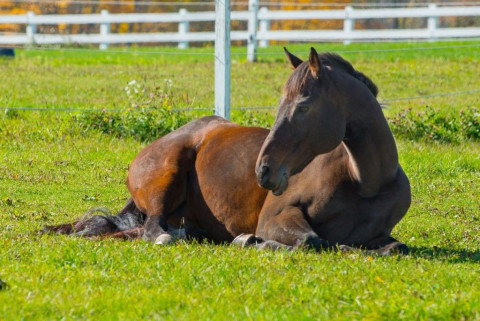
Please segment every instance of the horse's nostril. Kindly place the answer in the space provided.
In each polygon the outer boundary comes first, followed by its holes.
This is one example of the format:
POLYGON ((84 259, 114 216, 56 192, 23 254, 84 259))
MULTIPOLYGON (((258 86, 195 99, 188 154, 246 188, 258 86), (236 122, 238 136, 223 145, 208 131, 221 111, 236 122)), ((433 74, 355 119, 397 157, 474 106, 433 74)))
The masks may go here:
POLYGON ((269 179, 271 171, 268 165, 262 165, 259 172, 257 177, 259 182, 262 184, 264 184, 269 179))

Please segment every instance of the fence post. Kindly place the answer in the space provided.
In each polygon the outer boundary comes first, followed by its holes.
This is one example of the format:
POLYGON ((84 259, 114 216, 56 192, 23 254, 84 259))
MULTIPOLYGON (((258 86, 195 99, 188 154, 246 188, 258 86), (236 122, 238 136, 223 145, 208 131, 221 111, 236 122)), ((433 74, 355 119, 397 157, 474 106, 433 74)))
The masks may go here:
MULTIPOLYGON (((110 24, 108 20, 108 14, 109 14, 108 10, 104 10, 106 9, 102 10, 101 11, 102 22, 100 25, 100 35, 105 38, 109 36, 108 35, 110 32, 110 24)), ((105 43, 100 43, 99 48, 99 49, 104 50, 108 49, 109 46, 108 42, 103 42, 105 43)))
POLYGON ((350 35, 354 29, 354 25, 355 23, 354 19, 351 18, 353 10, 353 7, 349 6, 346 6, 345 9, 344 29, 345 37, 343 43, 346 45, 350 44, 353 40, 349 37, 349 33, 350 35))
MULTIPOLYGON (((270 20, 263 19, 259 21, 259 26, 260 32, 265 33, 265 34, 269 31, 270 27, 270 20)), ((259 43, 259 47, 265 48, 263 47, 268 47, 269 43, 269 41, 267 40, 260 40, 259 43)), ((260 13, 264 13, 268 12, 268 8, 267 7, 263 7, 259 9, 260 13)))
POLYGON ((215 9, 216 13, 215 18, 215 114, 223 117, 229 120, 230 118, 230 67, 231 63, 230 54, 230 0, 215 0, 215 9))
MULTIPOLYGON (((181 8, 179 11, 180 19, 178 27, 178 32, 180 36, 185 35, 189 32, 189 21, 184 19, 184 16, 188 13, 187 9, 181 8)), ((185 49, 189 47, 189 42, 187 41, 179 41, 178 46, 179 49, 185 49)))
POLYGON ((249 0, 249 6, 248 11, 249 9, 248 31, 247 48, 247 59, 249 62, 253 62, 257 60, 256 54, 257 46, 257 40, 258 18, 258 0, 249 0))
POLYGON ((429 10, 431 11, 431 15, 428 17, 428 21, 429 41, 433 41, 436 39, 435 34, 438 24, 438 16, 435 16, 435 12, 437 8, 437 5, 432 3, 428 5, 429 10))
POLYGON ((29 40, 30 44, 34 44, 35 42, 35 37, 34 39, 37 30, 36 25, 34 22, 35 13, 31 11, 28 11, 27 13, 27 17, 26 34, 29 40))

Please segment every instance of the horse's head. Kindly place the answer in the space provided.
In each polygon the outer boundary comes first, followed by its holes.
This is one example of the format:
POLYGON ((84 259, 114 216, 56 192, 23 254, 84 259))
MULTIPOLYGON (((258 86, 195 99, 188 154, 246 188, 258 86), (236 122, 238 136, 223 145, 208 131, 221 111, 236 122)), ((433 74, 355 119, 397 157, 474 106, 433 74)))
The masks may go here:
MULTIPOLYGON (((349 110, 346 106, 352 101, 344 97, 349 95, 348 91, 357 89, 355 84, 350 84, 347 75, 365 76, 354 70, 350 64, 337 55, 329 54, 319 56, 312 47, 308 61, 304 62, 291 54, 285 49, 288 58, 294 70, 284 87, 275 122, 271 131, 263 144, 256 163, 256 174, 259 185, 270 190, 276 195, 282 194, 287 187, 289 177, 299 172, 318 155, 331 151, 339 145, 345 137, 349 110), (339 72, 335 69, 340 69, 345 76, 335 76, 339 72), (338 83, 341 83, 342 90, 338 90, 338 83)), ((373 88, 369 88, 372 93, 376 94, 376 86, 372 83, 373 88)), ((363 82, 369 87, 370 83, 363 82)))

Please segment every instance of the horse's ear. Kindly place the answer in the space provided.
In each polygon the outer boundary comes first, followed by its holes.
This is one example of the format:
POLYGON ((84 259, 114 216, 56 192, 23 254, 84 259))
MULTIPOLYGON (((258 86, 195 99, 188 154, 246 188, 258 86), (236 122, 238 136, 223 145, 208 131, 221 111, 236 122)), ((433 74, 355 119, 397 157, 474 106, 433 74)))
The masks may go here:
POLYGON ((309 67, 313 77, 317 79, 320 78, 323 67, 322 66, 320 60, 316 51, 313 47, 311 47, 311 51, 309 57, 309 67))
POLYGON ((289 52, 286 48, 285 46, 284 48, 283 48, 287 57, 291 64, 292 68, 293 69, 297 68, 303 61, 289 52))

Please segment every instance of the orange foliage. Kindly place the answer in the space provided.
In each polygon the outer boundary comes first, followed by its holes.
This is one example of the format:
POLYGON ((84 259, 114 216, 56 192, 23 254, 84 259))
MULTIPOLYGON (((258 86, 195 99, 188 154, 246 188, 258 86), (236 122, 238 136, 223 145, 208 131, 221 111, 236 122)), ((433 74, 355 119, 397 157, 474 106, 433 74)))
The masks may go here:
MULTIPOLYGON (((271 30, 305 30, 312 29, 310 30, 329 29, 341 29, 343 26, 343 20, 285 20, 283 21, 276 21, 271 24, 271 30)), ((342 10, 343 6, 331 5, 327 4, 332 3, 336 4, 343 3, 347 5, 352 2, 348 0, 323 0, 321 5, 317 5, 318 1, 312 0, 297 0, 287 5, 281 5, 278 10, 342 10)), ((280 5, 283 2, 279 1, 280 5)))

